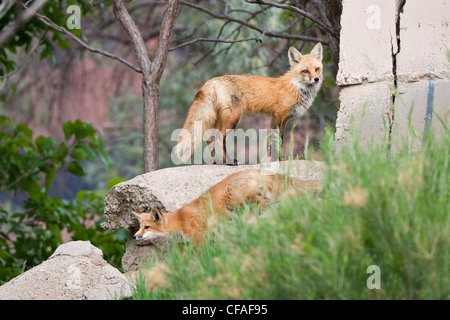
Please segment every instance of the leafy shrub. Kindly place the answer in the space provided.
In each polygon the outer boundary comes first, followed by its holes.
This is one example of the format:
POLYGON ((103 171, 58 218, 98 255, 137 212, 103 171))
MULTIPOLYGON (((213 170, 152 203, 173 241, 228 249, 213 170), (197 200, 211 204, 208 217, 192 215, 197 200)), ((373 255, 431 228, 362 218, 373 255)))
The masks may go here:
POLYGON ((5 281, 18 274, 23 267, 33 266, 45 260, 63 241, 62 237, 64 232, 69 234, 73 240, 89 240, 104 251, 113 260, 119 256, 122 249, 118 244, 124 240, 124 234, 101 231, 98 226, 103 212, 103 199, 106 191, 95 190, 91 191, 80 190, 73 201, 50 196, 49 192, 58 172, 66 171, 76 176, 85 175, 82 164, 85 160, 94 161, 98 156, 105 165, 110 165, 110 161, 102 146, 102 140, 91 124, 79 120, 64 122, 63 127, 65 141, 58 143, 54 138, 39 136, 34 139, 32 130, 25 125, 12 123, 10 119, 0 115, 0 194, 3 200, 0 206, 0 280, 5 281), (9 196, 14 195, 24 198, 23 205, 15 205, 7 201, 9 196))
POLYGON ((319 196, 305 195, 292 198, 283 198, 273 204, 266 217, 260 217, 260 212, 248 207, 236 212, 237 219, 222 222, 202 249, 194 249, 189 245, 172 248, 163 264, 150 262, 149 268, 163 274, 154 291, 148 292, 141 280, 133 297, 139 299, 448 299, 450 295, 449 259, 450 235, 450 135, 448 128, 439 143, 429 134, 419 150, 414 151, 407 145, 394 155, 384 146, 362 146, 357 142, 334 153, 333 137, 328 137, 321 143, 328 166, 323 182, 323 190, 319 196), (379 266, 381 289, 370 289, 372 271, 371 266, 379 266))

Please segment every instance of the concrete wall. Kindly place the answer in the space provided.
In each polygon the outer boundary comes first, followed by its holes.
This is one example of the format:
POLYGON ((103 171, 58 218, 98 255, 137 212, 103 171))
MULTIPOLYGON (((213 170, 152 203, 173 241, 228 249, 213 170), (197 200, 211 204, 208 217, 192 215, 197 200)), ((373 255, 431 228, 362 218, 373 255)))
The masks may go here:
POLYGON ((450 64, 447 57, 447 52, 450 48, 449 28, 450 18, 450 0, 343 0, 343 10, 341 21, 340 61, 337 82, 341 89, 340 98, 341 103, 336 125, 336 140, 338 147, 358 134, 365 143, 379 143, 385 139, 391 141, 395 150, 407 135, 410 122, 418 136, 422 137, 426 126, 435 132, 438 136, 443 134, 443 128, 436 116, 450 124, 450 64))

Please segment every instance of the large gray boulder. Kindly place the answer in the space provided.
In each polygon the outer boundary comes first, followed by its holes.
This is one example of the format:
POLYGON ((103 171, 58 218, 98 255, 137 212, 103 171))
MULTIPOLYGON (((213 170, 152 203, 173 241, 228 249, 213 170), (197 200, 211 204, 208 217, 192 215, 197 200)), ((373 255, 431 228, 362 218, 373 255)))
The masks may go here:
POLYGON ((122 259, 122 266, 125 271, 133 270, 146 263, 150 255, 163 257, 167 248, 163 239, 152 244, 144 245, 138 245, 132 236, 138 229, 139 221, 130 211, 143 212, 148 212, 153 208, 159 208, 170 211, 178 209, 184 205, 197 198, 208 189, 232 173, 252 169, 260 169, 282 174, 288 174, 292 177, 303 180, 313 180, 320 179, 325 169, 325 163, 318 161, 309 161, 297 160, 293 161, 274 162, 263 164, 234 166, 216 165, 202 165, 182 166, 163 169, 141 175, 113 187, 105 197, 104 206, 105 221, 101 226, 107 230, 115 230, 121 228, 129 228, 129 235, 125 253, 122 259))
POLYGON ((131 285, 125 276, 118 270, 110 265, 104 260, 102 251, 94 246, 88 241, 72 241, 59 246, 52 255, 44 262, 18 276, 0 287, 0 300, 105 300, 131 296, 131 285))

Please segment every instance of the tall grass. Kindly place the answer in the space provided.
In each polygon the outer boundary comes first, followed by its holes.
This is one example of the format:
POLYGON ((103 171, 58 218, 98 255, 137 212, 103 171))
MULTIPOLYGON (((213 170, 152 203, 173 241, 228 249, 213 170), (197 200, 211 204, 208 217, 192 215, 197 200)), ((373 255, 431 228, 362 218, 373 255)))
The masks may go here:
MULTIPOLYGON (((412 152, 407 145, 393 155, 384 146, 360 146, 357 141, 338 152, 334 152, 333 137, 329 133, 322 142, 323 156, 329 165, 323 180, 323 189, 320 195, 304 195, 300 197, 282 197, 264 214, 251 207, 245 207, 236 213, 239 218, 221 223, 213 232, 208 243, 199 250, 187 245, 174 246, 167 255, 160 273, 153 272, 153 277, 163 275, 163 279, 158 279, 155 291, 147 292, 143 280, 139 283, 133 298, 138 299, 450 299, 449 261, 450 235, 449 221, 450 207, 450 134, 447 128, 446 134, 437 144, 429 134, 423 142, 420 150, 412 152), (366 283, 371 274, 366 271, 371 264, 379 267, 381 289, 369 289, 366 283)), ((150 263, 149 268, 155 270, 155 263, 150 263)))

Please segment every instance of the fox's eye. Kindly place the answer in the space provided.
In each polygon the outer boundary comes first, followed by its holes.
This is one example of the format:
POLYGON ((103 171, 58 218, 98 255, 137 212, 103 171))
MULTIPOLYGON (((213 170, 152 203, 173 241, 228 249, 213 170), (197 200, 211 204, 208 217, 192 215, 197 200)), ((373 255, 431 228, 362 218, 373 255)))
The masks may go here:
POLYGON ((149 229, 150 227, 149 226, 145 226, 144 229, 149 229))
POLYGON ((306 73, 305 74, 309 73, 309 71, 305 69, 306 70, 302 70, 302 73, 306 73))
POLYGON ((321 69, 318 67, 314 70, 317 72, 321 69))

